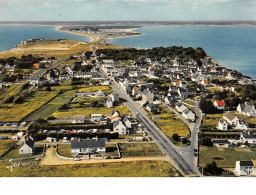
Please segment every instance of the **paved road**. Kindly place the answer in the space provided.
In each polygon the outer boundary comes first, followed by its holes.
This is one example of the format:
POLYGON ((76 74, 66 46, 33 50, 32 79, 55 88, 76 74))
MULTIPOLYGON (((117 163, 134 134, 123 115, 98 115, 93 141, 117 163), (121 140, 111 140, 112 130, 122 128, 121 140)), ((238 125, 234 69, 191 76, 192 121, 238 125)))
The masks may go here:
POLYGON ((165 153, 171 160, 173 164, 183 175, 187 175, 196 174, 198 173, 197 168, 196 170, 194 166, 190 166, 182 156, 177 149, 177 148, 161 130, 155 125, 153 121, 148 118, 147 114, 143 108, 137 103, 136 103, 120 88, 119 87, 115 81, 112 85, 112 87, 114 90, 119 96, 127 101, 126 104, 128 106, 132 113, 136 115, 138 119, 140 119, 146 129, 151 135, 165 153))

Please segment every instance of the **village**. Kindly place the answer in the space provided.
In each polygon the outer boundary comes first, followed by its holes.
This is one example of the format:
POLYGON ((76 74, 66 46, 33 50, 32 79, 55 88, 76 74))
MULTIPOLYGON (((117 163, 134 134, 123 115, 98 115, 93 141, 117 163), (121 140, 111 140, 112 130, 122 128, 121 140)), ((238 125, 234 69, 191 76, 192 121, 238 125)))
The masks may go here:
POLYGON ((0 84, 0 132, 1 160, 43 158, 58 158, 69 161, 76 161, 80 162, 94 160, 113 159, 118 160, 132 157, 143 158, 147 157, 164 159, 167 154, 164 146, 155 136, 144 121, 146 116, 167 138, 173 146, 188 163, 193 161, 198 169, 198 175, 218 175, 207 168, 213 164, 223 170, 219 175, 228 175, 243 176, 256 174, 256 163, 251 159, 256 159, 256 137, 255 132, 256 120, 255 99, 247 93, 245 99, 242 93, 250 85, 251 93, 256 92, 254 80, 238 72, 220 66, 200 48, 175 48, 155 48, 150 51, 135 49, 126 50, 118 49, 111 51, 106 49, 74 54, 64 61, 59 62, 54 56, 46 59, 36 56, 29 55, 18 58, 1 59, 0 64, 1 79, 0 84), (48 150, 55 150, 55 157, 47 155, 48 150), (158 56, 161 50, 165 55, 158 56))

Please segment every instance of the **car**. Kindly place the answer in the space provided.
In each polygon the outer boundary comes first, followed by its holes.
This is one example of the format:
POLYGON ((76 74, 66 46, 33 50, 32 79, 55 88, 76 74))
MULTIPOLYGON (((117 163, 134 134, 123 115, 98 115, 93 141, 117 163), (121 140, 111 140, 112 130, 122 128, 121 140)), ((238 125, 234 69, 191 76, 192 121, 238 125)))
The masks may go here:
POLYGON ((196 149, 194 149, 194 152, 198 152, 198 150, 196 149))
POLYGON ((81 158, 79 157, 74 157, 74 161, 81 161, 81 158))
POLYGON ((105 159, 112 159, 111 156, 106 156, 105 159))
POLYGON ((194 153, 194 157, 197 157, 199 155, 196 153, 194 153))

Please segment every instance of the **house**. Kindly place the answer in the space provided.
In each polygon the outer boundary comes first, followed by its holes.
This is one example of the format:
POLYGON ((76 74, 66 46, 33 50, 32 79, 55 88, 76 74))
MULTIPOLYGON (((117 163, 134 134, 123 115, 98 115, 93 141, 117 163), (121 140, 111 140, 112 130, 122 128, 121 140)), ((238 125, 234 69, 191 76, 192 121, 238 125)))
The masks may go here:
POLYGON ((191 110, 187 109, 182 112, 182 116, 188 120, 195 121, 195 115, 191 110))
POLYGON ((231 126, 236 126, 238 121, 239 121, 239 118, 233 115, 232 113, 228 112, 225 114, 224 113, 223 119, 227 121, 231 126))
POLYGON ((238 129, 242 129, 246 130, 248 128, 247 125, 243 119, 239 119, 239 121, 237 123, 236 128, 238 129))
POLYGON ((177 111, 181 113, 187 109, 187 107, 183 104, 180 102, 179 102, 175 104, 175 108, 177 111))
POLYGON ((122 120, 119 119, 117 120, 113 123, 113 129, 114 133, 118 133, 120 135, 126 135, 127 131, 127 127, 125 125, 122 120))
POLYGON ((246 102, 242 104, 240 104, 238 105, 237 110, 239 113, 239 114, 243 114, 248 116, 249 117, 256 116, 256 112, 254 104, 250 104, 246 102))
POLYGON ((248 161, 236 161, 236 165, 235 170, 237 174, 238 175, 240 176, 255 175, 256 165, 256 161, 252 160, 248 161))
POLYGON ((101 90, 98 91, 93 94, 93 97, 98 97, 96 98, 105 97, 105 93, 101 90))
POLYGON ((115 93, 112 93, 110 96, 110 97, 113 103, 114 102, 119 102, 119 95, 115 93))
POLYGON ((25 137, 22 143, 21 142, 21 146, 19 150, 19 154, 22 155, 33 155, 34 151, 34 143, 33 139, 29 137, 25 137))
POLYGON ((119 120, 121 115, 119 111, 117 110, 113 110, 111 113, 110 118, 111 122, 113 122, 119 120))
POLYGON ((204 86, 208 85, 208 81, 205 79, 204 78, 201 82, 202 85, 204 86))
POLYGON ((224 101, 223 100, 221 101, 217 101, 217 99, 214 103, 214 106, 219 110, 225 110, 226 109, 226 105, 224 101))
POLYGON ((147 90, 144 90, 142 93, 142 100, 144 103, 149 102, 153 102, 154 100, 154 95, 151 91, 147 90))
POLYGON ((111 98, 108 98, 106 102, 106 107, 109 108, 113 107, 113 102, 111 98))
POLYGON ((101 154, 106 152, 105 139, 101 139, 95 138, 97 139, 83 139, 71 140, 71 154, 74 155, 81 155, 92 154, 99 153, 101 154))
POLYGON ((231 146, 232 144, 227 140, 213 140, 213 147, 223 147, 227 148, 231 146))
POLYGON ((101 114, 92 114, 91 117, 91 121, 101 121, 103 117, 103 115, 101 114))
POLYGON ((240 141, 244 143, 247 142, 251 144, 255 144, 256 142, 256 137, 253 132, 248 130, 244 130, 240 135, 240 141))
POLYGON ((220 118, 218 125, 218 129, 223 130, 227 130, 228 128, 228 124, 225 120, 221 119, 220 118))
POLYGON ((128 117, 126 116, 123 120, 124 123, 127 128, 132 128, 132 124, 128 117))
POLYGON ((72 123, 84 123, 85 116, 83 115, 76 115, 78 116, 74 116, 74 121, 73 119, 72 123))
POLYGON ((165 102, 168 104, 172 104, 176 102, 179 98, 179 94, 176 92, 169 92, 165 99, 165 102))
POLYGON ((37 85, 40 83, 40 79, 37 77, 31 77, 29 81, 31 85, 32 84, 37 85))
POLYGON ((160 110, 160 108, 156 105, 153 103, 149 103, 148 105, 147 103, 146 109, 152 112, 159 112, 160 110))

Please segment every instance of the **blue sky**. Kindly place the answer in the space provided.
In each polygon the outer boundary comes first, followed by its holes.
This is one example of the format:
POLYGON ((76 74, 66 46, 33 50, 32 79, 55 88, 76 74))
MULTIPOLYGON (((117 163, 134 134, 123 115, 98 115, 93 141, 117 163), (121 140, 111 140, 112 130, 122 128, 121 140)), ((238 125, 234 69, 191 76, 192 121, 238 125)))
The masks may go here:
POLYGON ((0 21, 67 21, 118 20, 164 20, 168 21, 191 20, 256 20, 256 0, 0 0, 0 21))

